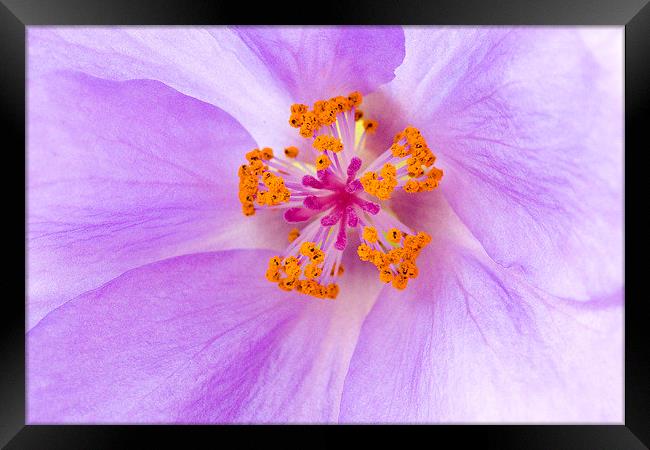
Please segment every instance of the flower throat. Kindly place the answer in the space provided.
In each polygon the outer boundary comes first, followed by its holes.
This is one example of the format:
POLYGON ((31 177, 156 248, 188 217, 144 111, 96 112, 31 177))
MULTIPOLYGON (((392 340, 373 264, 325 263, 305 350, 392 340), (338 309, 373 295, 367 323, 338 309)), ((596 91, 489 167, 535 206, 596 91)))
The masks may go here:
POLYGON ((417 233, 401 222, 383 205, 398 187, 410 194, 436 189, 444 172, 434 166, 436 158, 418 129, 409 126, 395 136, 389 148, 362 170, 363 162, 359 155, 365 144, 367 135, 375 132, 378 124, 373 120, 365 120, 361 109, 362 95, 357 91, 346 97, 341 96, 315 102, 312 109, 302 104, 292 104, 289 122, 309 144, 300 149, 294 146, 285 148, 283 156, 275 155, 271 148, 254 149, 246 154, 247 163, 239 167, 239 197, 244 215, 252 217, 258 209, 282 209, 287 223, 306 223, 303 229, 293 228, 288 235, 289 246, 282 255, 271 257, 265 277, 285 291, 294 291, 315 297, 335 299, 340 291, 336 280, 343 275, 342 255, 348 244, 348 232, 356 232, 360 242, 357 248, 359 258, 376 266, 381 281, 399 289, 407 288, 408 280, 419 276, 416 261, 420 251, 432 240, 426 232, 417 233))

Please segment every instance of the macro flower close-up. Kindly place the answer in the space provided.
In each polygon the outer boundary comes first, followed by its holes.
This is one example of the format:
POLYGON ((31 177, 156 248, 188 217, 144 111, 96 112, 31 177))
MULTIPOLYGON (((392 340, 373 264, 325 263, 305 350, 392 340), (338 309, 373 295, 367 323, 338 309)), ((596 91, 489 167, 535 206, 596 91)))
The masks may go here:
POLYGON ((27 33, 27 293, 26 394, 28 423, 623 423, 623 28, 611 27, 55 27, 29 26, 27 33))

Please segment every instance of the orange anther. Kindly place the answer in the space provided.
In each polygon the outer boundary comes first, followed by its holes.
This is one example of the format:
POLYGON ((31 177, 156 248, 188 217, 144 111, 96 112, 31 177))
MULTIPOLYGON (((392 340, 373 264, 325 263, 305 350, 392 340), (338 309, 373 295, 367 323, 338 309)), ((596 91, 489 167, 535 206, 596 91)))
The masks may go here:
POLYGON ((300 233, 298 229, 296 228, 294 228, 289 232, 288 237, 288 241, 291 242, 295 241, 300 235, 300 233))
POLYGON ((364 120, 364 127, 365 131, 369 134, 372 134, 376 132, 378 124, 377 121, 373 120, 364 120))
POLYGON ((331 163, 330 159, 324 154, 322 154, 317 158, 315 163, 317 171, 318 170, 323 170, 329 167, 331 163))
POLYGON ((393 278, 392 282, 392 286, 398 290, 402 290, 406 288, 408 283, 408 278, 401 274, 399 274, 393 278))
POLYGON ((291 113, 306 113, 308 110, 308 106, 304 104, 294 104, 292 105, 291 106, 291 113))
POLYGON ((299 153, 299 149, 297 147, 293 146, 288 146, 290 147, 285 148, 284 153, 287 157, 292 158, 296 158, 299 153))
POLYGON ((362 94, 358 91, 355 91, 349 94, 347 99, 351 107, 355 107, 360 105, 362 102, 363 98, 362 94))
POLYGON ((374 227, 368 226, 363 229, 363 231, 362 235, 364 240, 370 243, 374 243, 377 242, 378 236, 377 231, 374 227))

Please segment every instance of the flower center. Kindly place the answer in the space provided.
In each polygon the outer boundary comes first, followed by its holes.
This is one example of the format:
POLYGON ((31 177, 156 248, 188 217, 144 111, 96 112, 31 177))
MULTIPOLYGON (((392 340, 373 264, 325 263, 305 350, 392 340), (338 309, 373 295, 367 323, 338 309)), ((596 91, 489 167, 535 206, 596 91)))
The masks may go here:
POLYGON ((358 155, 364 146, 367 135, 376 131, 377 121, 363 119, 363 113, 358 107, 362 101, 361 93, 353 92, 347 97, 337 97, 324 101, 317 101, 312 110, 301 104, 292 104, 289 122, 309 144, 300 149, 294 146, 285 148, 284 157, 276 156, 271 148, 255 149, 245 155, 248 163, 239 167, 239 197, 244 215, 251 216, 258 209, 282 209, 287 223, 308 223, 302 230, 292 229, 288 237, 290 244, 283 254, 270 258, 266 278, 286 291, 295 291, 319 298, 336 298, 340 289, 335 280, 343 274, 342 255, 348 244, 348 234, 356 232, 360 242, 357 248, 358 257, 377 266, 380 280, 398 289, 405 289, 409 280, 418 276, 416 260, 420 252, 431 240, 428 234, 421 232, 417 234, 391 214, 386 204, 395 189, 401 188, 408 193, 430 191, 437 187, 443 175, 441 170, 433 166, 436 159, 419 130, 409 126, 396 135, 390 147, 362 171, 363 162, 358 155), (382 204, 372 201, 368 197, 378 199, 382 204))

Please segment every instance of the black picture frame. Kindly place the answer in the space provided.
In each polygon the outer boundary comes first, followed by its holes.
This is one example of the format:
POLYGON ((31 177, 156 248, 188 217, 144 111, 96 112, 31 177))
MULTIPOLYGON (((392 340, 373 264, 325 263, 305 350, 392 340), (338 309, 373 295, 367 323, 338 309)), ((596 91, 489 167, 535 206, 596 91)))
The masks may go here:
POLYGON ((339 445, 360 432, 365 436, 407 443, 418 433, 432 446, 444 441, 458 447, 471 444, 489 448, 574 449, 628 449, 647 448, 650 444, 650 372, 648 362, 649 327, 645 323, 648 317, 645 297, 641 295, 644 266, 634 260, 645 228, 643 219, 634 217, 646 204, 643 165, 628 162, 647 149, 646 120, 650 106, 650 7, 647 0, 540 0, 400 1, 384 2, 363 0, 320 7, 318 15, 306 14, 300 3, 292 3, 289 7, 276 4, 246 5, 213 1, 153 0, 114 0, 109 2, 84 0, 0 0, 0 23, 2 123, 7 126, 2 140, 10 143, 3 152, 3 200, 7 230, 3 254, 6 267, 2 284, 13 287, 2 296, 0 395, 0 445, 15 449, 36 448, 115 448, 135 446, 140 438, 152 448, 159 442, 187 446, 187 437, 204 439, 213 446, 256 448, 284 431, 298 432, 305 437, 284 441, 287 446, 307 447, 339 445), (281 24, 337 24, 343 22, 354 24, 435 24, 617 25, 625 26, 625 101, 626 209, 625 400, 625 419, 622 425, 416 426, 371 427, 367 426, 315 427, 235 426, 47 426, 25 425, 25 338, 24 302, 26 277, 24 227, 17 218, 25 218, 25 178, 25 160, 19 149, 25 149, 25 30, 28 25, 185 24, 267 24, 273 19, 281 24), (236 445, 225 444, 224 435, 234 440, 236 445))

